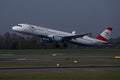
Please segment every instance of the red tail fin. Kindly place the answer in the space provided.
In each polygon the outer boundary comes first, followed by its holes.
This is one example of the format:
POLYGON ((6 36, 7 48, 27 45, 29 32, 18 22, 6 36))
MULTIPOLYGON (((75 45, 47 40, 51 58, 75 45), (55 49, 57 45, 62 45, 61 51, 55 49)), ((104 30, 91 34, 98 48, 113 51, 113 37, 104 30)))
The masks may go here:
POLYGON ((112 27, 107 27, 101 34, 96 37, 96 39, 100 40, 105 41, 107 42, 110 38, 111 33, 112 29, 112 27))

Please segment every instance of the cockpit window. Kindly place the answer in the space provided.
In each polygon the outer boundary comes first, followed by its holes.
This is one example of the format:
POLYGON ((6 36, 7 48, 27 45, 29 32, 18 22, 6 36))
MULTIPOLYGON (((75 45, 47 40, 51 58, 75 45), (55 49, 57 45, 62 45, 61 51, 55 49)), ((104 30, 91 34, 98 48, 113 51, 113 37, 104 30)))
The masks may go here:
POLYGON ((19 24, 17 26, 21 27, 23 26, 19 24))

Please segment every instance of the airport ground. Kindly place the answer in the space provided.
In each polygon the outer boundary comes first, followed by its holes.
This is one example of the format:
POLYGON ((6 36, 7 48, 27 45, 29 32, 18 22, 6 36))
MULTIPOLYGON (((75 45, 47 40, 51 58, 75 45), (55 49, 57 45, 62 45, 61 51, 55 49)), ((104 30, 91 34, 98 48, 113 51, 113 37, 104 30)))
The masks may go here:
POLYGON ((41 50, 0 50, 0 80, 81 80, 119 80, 120 78, 119 73, 120 75, 120 58, 119 60, 120 53, 120 49, 45 49, 41 50))

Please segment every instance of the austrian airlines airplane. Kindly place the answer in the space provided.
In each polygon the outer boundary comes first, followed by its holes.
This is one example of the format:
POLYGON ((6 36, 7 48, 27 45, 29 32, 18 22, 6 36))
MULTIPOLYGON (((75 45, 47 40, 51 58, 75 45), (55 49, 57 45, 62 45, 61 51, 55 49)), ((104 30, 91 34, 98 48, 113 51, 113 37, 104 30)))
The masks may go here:
POLYGON ((109 41, 112 29, 112 27, 108 27, 99 35, 95 38, 90 37, 89 34, 90 33, 80 34, 76 34, 76 32, 74 31, 71 33, 61 31, 57 30, 50 29, 43 27, 33 25, 27 24, 19 24, 17 25, 12 27, 12 31, 13 30, 19 33, 27 34, 35 36, 40 37, 44 40, 49 40, 51 42, 57 42, 55 43, 63 42, 65 47, 66 45, 67 47, 67 43, 69 42, 82 45, 92 45, 90 46, 94 45, 92 46, 97 45, 103 45, 107 43, 109 42, 107 41, 109 41))

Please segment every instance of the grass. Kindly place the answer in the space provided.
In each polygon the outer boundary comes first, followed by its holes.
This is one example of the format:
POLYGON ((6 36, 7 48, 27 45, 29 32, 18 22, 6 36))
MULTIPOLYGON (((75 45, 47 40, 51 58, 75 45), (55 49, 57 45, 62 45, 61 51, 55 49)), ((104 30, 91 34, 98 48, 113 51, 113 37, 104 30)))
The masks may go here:
POLYGON ((8 72, 0 73, 0 80, 119 80, 120 78, 119 73, 120 75, 120 71, 78 71, 80 70, 76 71, 77 70, 71 71, 73 70, 69 71, 65 71, 67 70, 63 71, 58 70, 56 71, 49 71, 33 72, 8 72))

